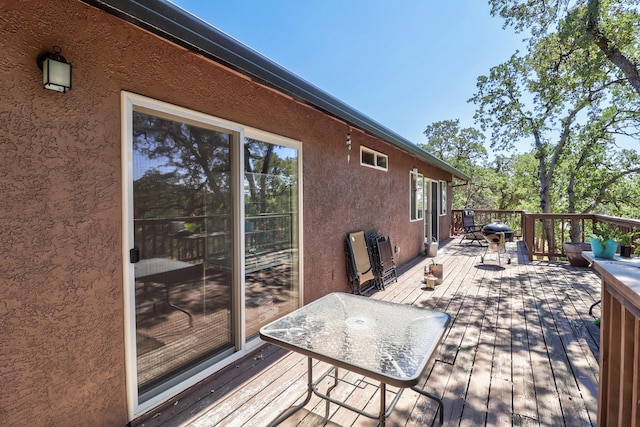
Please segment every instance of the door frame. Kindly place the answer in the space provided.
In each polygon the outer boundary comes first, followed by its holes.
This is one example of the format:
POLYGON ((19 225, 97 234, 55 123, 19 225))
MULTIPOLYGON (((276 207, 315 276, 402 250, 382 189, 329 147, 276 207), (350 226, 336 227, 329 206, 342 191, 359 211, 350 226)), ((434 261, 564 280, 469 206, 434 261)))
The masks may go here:
POLYGON ((425 211, 424 215, 425 221, 425 237, 430 242, 432 242, 434 237, 439 242, 439 228, 440 206, 440 199, 439 194, 441 185, 439 181, 425 178, 425 183, 426 191, 423 192, 426 199, 424 203, 425 211), (434 184, 436 184, 434 189, 434 184))
POLYGON ((269 143, 284 143, 298 149, 298 216, 296 225, 298 229, 298 306, 302 306, 304 293, 303 248, 302 143, 285 137, 273 134, 192 110, 122 90, 121 98, 122 228, 123 297, 125 364, 127 407, 129 420, 132 420, 250 353, 265 343, 257 337, 247 340, 245 334, 245 243, 244 239, 245 231, 243 194, 244 172, 244 156, 243 143, 245 136, 266 138, 269 143), (177 117, 189 123, 203 124, 222 128, 234 134, 232 153, 232 172, 234 176, 233 185, 234 225, 233 300, 239 310, 234 310, 234 319, 235 349, 230 350, 228 355, 214 361, 206 361, 179 375, 182 380, 144 401, 140 402, 137 384, 136 323, 135 300, 135 274, 129 251, 134 246, 133 207, 133 109, 146 110, 152 114, 164 114, 177 117))

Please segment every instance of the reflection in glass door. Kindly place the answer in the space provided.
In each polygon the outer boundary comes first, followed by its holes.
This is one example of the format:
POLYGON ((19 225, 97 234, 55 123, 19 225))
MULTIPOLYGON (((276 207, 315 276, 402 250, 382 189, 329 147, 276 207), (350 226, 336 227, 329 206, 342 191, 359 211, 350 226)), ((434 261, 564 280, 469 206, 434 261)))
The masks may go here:
POLYGON ((246 337, 255 336, 263 325, 293 310, 298 307, 299 293, 298 248, 298 149, 265 142, 245 137, 244 146, 244 160, 245 168, 244 191, 245 225, 245 295, 246 337))
POLYGON ((162 117, 141 111, 133 111, 133 217, 135 251, 131 253, 134 262, 137 379, 140 402, 145 400, 176 384, 188 370, 204 360, 219 357, 234 347, 233 282, 233 247, 232 146, 234 135, 226 131, 187 124, 174 117, 162 117))

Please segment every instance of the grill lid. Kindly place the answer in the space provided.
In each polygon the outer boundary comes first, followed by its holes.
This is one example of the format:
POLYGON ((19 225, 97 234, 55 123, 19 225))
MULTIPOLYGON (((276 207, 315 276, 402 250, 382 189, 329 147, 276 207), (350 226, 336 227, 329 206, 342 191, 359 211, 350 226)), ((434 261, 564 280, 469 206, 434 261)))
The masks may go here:
POLYGON ((504 232, 506 239, 513 235, 513 231, 507 224, 499 223, 491 223, 485 225, 482 229, 482 233, 486 236, 490 234, 493 234, 497 232, 504 232))

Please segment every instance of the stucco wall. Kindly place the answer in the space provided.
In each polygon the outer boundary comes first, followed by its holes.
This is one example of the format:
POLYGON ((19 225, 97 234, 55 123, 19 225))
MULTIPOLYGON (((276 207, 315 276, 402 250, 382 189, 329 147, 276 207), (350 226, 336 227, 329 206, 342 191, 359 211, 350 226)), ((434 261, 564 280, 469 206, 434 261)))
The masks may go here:
POLYGON ((400 249, 396 259, 400 265, 421 252, 423 222, 408 222, 408 196, 409 172, 415 165, 436 179, 451 179, 447 173, 426 167, 393 146, 353 129, 351 162, 347 162, 345 139, 349 126, 174 45, 103 12, 74 0, 5 2, 0 19, 0 46, 4 58, 0 63, 0 162, 1 219, 0 322, 3 337, 0 352, 0 425, 124 425, 127 421, 124 362, 120 137, 120 90, 130 91, 302 141, 304 177, 304 265, 305 303, 333 290, 348 291, 343 246, 346 232, 359 229, 387 234, 400 249), (63 54, 73 65, 73 89, 66 95, 43 89, 35 59, 39 53, 61 45, 63 54), (359 165, 359 144, 389 155, 389 173, 382 172, 359 165))

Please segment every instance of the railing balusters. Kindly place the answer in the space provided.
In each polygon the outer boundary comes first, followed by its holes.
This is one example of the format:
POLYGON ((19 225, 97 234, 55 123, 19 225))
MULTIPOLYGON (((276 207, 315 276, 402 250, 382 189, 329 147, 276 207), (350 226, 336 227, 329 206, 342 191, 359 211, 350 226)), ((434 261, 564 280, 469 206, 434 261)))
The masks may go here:
POLYGON ((601 297, 602 301, 600 329, 600 351, 597 426, 638 426, 640 421, 638 398, 640 394, 640 302, 635 275, 618 266, 614 267, 607 263, 601 264, 596 258, 592 266, 601 274, 601 297))
MULTIPOLYGON (((474 210, 478 219, 499 218, 505 223, 509 224, 514 231, 514 236, 521 237, 527 246, 529 259, 556 259, 565 257, 561 244, 571 238, 571 232, 568 238, 565 231, 568 222, 570 224, 579 220, 580 228, 580 237, 582 242, 587 242, 595 224, 600 223, 606 223, 615 225, 624 233, 631 232, 634 228, 640 230, 640 220, 628 219, 596 214, 552 214, 530 213, 525 211, 509 210, 474 210), (550 231, 561 229, 558 236, 545 234, 545 221, 553 221, 550 231), (556 237, 560 236, 560 242, 556 237)), ((454 209, 452 221, 454 234, 461 234, 461 210, 454 209)), ((483 221, 477 220, 478 224, 483 221)), ((640 232, 636 235, 640 236, 640 232)))

